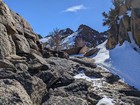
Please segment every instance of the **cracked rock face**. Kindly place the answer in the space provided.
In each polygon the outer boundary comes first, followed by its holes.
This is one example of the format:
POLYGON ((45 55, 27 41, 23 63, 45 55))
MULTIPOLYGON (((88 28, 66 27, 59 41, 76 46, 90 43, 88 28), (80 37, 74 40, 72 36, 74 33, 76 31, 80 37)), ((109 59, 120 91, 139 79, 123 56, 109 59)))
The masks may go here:
POLYGON ((0 79, 0 104, 5 105, 16 105, 14 104, 19 105, 32 105, 32 102, 29 95, 27 93, 23 86, 17 81, 13 79, 0 79))
POLYGON ((12 54, 16 54, 15 44, 14 41, 13 41, 11 36, 9 34, 8 36, 7 30, 5 26, 5 24, 4 26, 1 22, 0 24, 0 58, 3 58, 12 54))
POLYGON ((1 0, 0 2, 0 46, 0 58, 4 58, 11 55, 18 54, 30 53, 32 49, 36 50, 38 51, 39 49, 37 45, 38 37, 33 31, 29 24, 19 15, 11 11, 6 4, 4 4, 1 0), (33 47, 33 45, 35 46, 37 47, 33 47), (32 45, 31 43, 32 41, 32 45))
POLYGON ((118 14, 117 12, 118 18, 114 20, 118 21, 113 25, 111 27, 109 31, 108 42, 107 40, 107 45, 106 45, 108 49, 112 49, 118 44, 122 45, 124 41, 129 41, 130 43, 129 33, 131 33, 134 40, 139 47, 140 47, 140 24, 139 26, 140 22, 140 1, 138 0, 125 0, 125 3, 124 3, 119 7, 120 9, 118 14))

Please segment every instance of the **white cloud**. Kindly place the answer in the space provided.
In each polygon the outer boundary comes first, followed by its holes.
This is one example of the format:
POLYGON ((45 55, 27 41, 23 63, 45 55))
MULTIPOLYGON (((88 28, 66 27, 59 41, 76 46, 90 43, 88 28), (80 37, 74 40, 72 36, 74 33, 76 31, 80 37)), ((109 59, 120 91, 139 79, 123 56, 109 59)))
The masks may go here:
POLYGON ((64 12, 78 12, 76 11, 87 9, 84 5, 80 4, 82 5, 78 5, 67 8, 64 12))

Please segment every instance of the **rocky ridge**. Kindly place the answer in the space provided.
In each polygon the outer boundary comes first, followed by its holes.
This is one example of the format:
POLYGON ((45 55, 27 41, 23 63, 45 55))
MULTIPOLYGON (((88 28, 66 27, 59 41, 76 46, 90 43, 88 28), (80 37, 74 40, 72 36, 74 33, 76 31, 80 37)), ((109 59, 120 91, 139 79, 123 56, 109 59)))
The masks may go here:
POLYGON ((94 46, 95 47, 100 44, 104 42, 107 38, 107 33, 103 32, 104 33, 99 33, 99 32, 86 25, 82 25, 84 24, 80 25, 77 31, 78 32, 78 36, 75 38, 80 37, 87 43, 89 43, 90 46, 94 46))
MULTIPOLYGON (((124 41, 130 41, 128 42, 133 43, 131 39, 133 38, 135 42, 138 46, 139 48, 140 46, 139 28, 140 26, 139 24, 140 20, 139 10, 140 12, 140 1, 138 0, 124 0, 124 1, 120 6, 119 4, 119 8, 114 9, 117 11, 117 9, 119 10, 116 14, 117 19, 113 20, 117 22, 111 26, 109 31, 108 34, 109 35, 108 38, 107 45, 106 45, 108 49, 112 49, 113 48, 118 44, 122 45, 124 41)), ((134 49, 140 49, 135 47, 137 46, 134 46, 134 49)))
POLYGON ((122 82, 118 76, 111 73, 96 65, 92 59, 84 58, 70 58, 66 53, 62 52, 58 52, 47 49, 42 49, 42 45, 40 44, 38 36, 34 32, 30 26, 20 15, 13 12, 7 7, 7 5, 0 1, 0 105, 96 105, 102 98, 107 97, 113 99, 113 103, 117 104, 126 105, 133 105, 131 104, 139 105, 140 101, 140 92, 127 84, 122 82), (91 77, 95 78, 95 81, 87 81, 83 79, 76 79, 75 76, 81 73, 82 71, 87 77, 91 77), (100 80, 101 86, 97 85, 100 80))
POLYGON ((63 29, 58 32, 62 35, 62 39, 63 39, 74 33, 74 31, 69 28, 65 28, 67 29, 63 29))
MULTIPOLYGON (((78 42, 82 41, 86 44, 83 44, 89 47, 95 47, 103 42, 107 39, 107 32, 104 32, 100 33, 97 31, 86 25, 82 24, 81 24, 75 32, 69 28, 63 29, 59 31, 59 33, 61 37, 61 41, 60 45, 64 47, 64 50, 66 46, 69 46, 70 48, 77 47, 79 47, 79 46, 77 46, 77 42, 80 43, 78 42)), ((44 38, 40 39, 41 42, 49 44, 49 41, 51 38, 50 34, 49 36, 47 36, 44 38)), ((81 45, 80 48, 81 47, 82 47, 81 45)))

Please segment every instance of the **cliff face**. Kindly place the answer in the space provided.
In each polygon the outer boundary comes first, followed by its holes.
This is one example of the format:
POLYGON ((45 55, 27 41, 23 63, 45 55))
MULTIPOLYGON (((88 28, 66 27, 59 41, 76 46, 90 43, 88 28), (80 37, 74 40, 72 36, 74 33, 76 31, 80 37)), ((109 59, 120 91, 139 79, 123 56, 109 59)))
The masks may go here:
POLYGON ((126 40, 131 42, 130 36, 131 34, 133 38, 138 46, 140 47, 140 1, 138 0, 124 0, 123 4, 120 5, 118 15, 117 13, 117 17, 115 21, 116 21, 116 24, 112 25, 109 31, 109 35, 107 43, 107 45, 106 45, 108 49, 111 49, 115 47, 118 43, 121 44, 126 40))
POLYGON ((12 55, 20 54, 29 53, 32 51, 40 53, 39 52, 40 49, 37 44, 39 41, 39 39, 37 35, 35 34, 30 26, 20 15, 13 12, 1 1, 0 2, 0 46, 0 58, 4 58, 9 56, 12 55))
POLYGON ((132 3, 132 8, 131 21, 131 31, 134 38, 134 39, 140 48, 140 1, 138 0, 133 0, 132 3))
POLYGON ((93 47, 94 46, 95 47, 100 44, 104 42, 107 38, 107 34, 103 33, 99 33, 99 32, 86 25, 83 25, 83 24, 79 26, 78 31, 77 29, 78 34, 76 38, 80 37, 81 38, 87 43, 87 46, 92 46, 93 47))

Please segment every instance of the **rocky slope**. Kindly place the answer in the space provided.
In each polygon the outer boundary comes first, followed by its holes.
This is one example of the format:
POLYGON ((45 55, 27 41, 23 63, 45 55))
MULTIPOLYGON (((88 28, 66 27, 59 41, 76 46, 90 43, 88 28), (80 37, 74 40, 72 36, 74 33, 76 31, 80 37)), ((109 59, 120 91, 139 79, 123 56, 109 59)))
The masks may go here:
MULTIPOLYGON (((140 1, 138 0, 124 0, 124 1, 119 7, 119 12, 116 13, 116 17, 118 17, 114 20, 117 22, 113 25, 111 27, 109 31, 109 36, 107 44, 107 48, 110 49, 114 48, 117 44, 118 44, 122 45, 125 40, 126 42, 126 40, 132 43, 133 43, 131 39, 133 38, 137 45, 140 47, 140 36, 139 32, 140 22, 140 14, 139 16, 140 12, 139 13, 140 9, 140 1)), ((134 46, 134 49, 139 49, 138 47, 134 46)), ((117 7, 116 10, 118 9, 117 7)))
POLYGON ((94 105, 104 103, 103 99, 111 99, 111 103, 119 104, 124 105, 133 105, 131 104, 139 105, 140 101, 140 92, 132 87, 120 81, 118 76, 111 73, 99 67, 95 64, 93 60, 86 58, 68 58, 67 54, 63 52, 58 52, 47 49, 42 49, 38 36, 34 32, 30 26, 20 15, 13 12, 0 0, 0 105, 94 105), (87 81, 84 79, 79 79, 74 77, 82 72, 85 74, 89 79, 89 77, 93 78, 92 81, 87 81))

